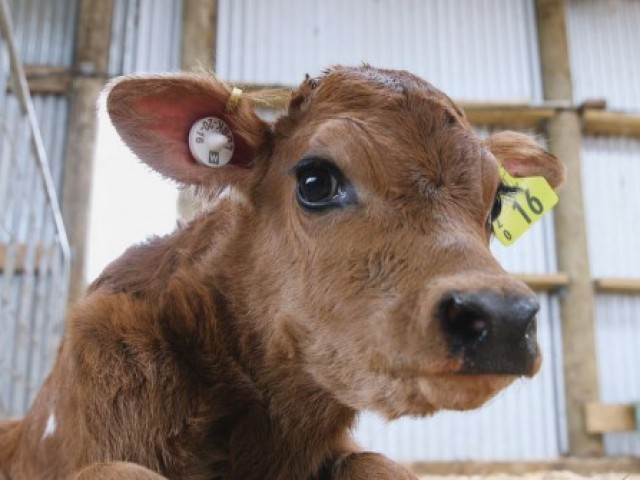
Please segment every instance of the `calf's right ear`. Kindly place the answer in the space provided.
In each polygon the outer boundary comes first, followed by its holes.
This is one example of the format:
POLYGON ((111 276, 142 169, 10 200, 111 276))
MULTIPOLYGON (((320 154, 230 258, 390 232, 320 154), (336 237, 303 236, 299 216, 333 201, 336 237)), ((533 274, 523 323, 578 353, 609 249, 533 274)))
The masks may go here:
POLYGON ((492 135, 485 140, 485 144, 507 172, 514 177, 528 177, 541 176, 545 178, 552 188, 556 189, 563 183, 565 176, 565 167, 556 157, 537 144, 534 139, 529 136, 514 131, 504 131, 492 135))
POLYGON ((249 180, 258 150, 267 140, 271 130, 269 125, 258 117, 247 99, 233 95, 229 87, 209 74, 182 74, 124 77, 111 83, 106 92, 108 113, 117 131, 129 148, 144 162, 160 173, 184 185, 195 185, 219 190, 227 185, 240 186, 249 180), (230 128, 234 144, 233 155, 226 165, 214 168, 198 163, 194 158, 189 147, 189 135, 192 127, 199 119, 214 117, 221 120, 230 128))

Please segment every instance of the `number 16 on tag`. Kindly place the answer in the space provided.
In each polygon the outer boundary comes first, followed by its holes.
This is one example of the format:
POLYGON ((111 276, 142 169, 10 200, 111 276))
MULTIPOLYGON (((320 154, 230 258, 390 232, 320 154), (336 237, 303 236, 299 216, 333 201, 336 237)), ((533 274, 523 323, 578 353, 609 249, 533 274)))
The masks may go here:
POLYGON ((558 199, 556 194, 543 177, 532 177, 514 178, 501 168, 500 173, 503 183, 518 190, 512 194, 505 194, 501 196, 502 208, 501 213, 493 223, 494 235, 505 245, 511 245, 545 214, 557 204, 558 199))

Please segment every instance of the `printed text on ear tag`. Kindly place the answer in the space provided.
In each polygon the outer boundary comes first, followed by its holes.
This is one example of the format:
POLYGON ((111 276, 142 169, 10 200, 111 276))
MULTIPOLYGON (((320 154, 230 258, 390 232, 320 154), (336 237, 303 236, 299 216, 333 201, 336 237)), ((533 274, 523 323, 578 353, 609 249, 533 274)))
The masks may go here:
POLYGON ((532 177, 514 178, 501 167, 500 174, 503 183, 509 186, 516 187, 517 191, 511 194, 505 194, 501 196, 502 207, 500 215, 493 223, 493 229, 496 237, 505 245, 510 245, 521 236, 546 213, 554 207, 558 201, 557 196, 544 177, 532 177))

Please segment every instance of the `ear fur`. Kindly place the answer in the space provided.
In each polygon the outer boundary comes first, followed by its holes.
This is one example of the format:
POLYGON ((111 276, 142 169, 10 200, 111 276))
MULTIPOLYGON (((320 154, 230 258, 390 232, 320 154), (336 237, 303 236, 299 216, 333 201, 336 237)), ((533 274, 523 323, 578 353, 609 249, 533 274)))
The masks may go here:
POLYGON ((540 146, 529 136, 514 131, 504 131, 491 136, 484 142, 501 164, 513 177, 543 176, 555 190, 564 182, 566 168, 562 163, 553 155, 540 146))
POLYGON ((116 129, 124 141, 140 159, 162 174, 185 185, 214 186, 220 188, 228 184, 242 183, 253 165, 255 154, 268 137, 270 130, 269 125, 258 117, 247 99, 241 98, 236 107, 229 111, 226 107, 232 89, 212 75, 201 73, 182 73, 178 74, 123 77, 112 82, 106 89, 108 113, 116 129), (194 122, 208 116, 220 117, 230 128, 234 138, 235 150, 230 163, 221 168, 211 168, 197 163, 190 153, 188 142, 189 131, 194 122))

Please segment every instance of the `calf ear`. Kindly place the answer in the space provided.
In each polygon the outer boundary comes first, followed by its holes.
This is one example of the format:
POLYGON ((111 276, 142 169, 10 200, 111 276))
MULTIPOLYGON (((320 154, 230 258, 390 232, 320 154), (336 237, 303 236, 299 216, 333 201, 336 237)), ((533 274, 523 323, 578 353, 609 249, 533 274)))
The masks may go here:
POLYGON ((107 109, 112 122, 122 139, 141 160, 165 176, 184 184, 220 188, 226 185, 246 182, 253 166, 256 153, 269 136, 270 127, 257 116, 247 99, 232 97, 231 89, 212 75, 202 74, 176 74, 172 75, 140 77, 125 77, 115 80, 107 89, 107 109), (208 117, 215 117, 222 120, 230 128, 234 145, 233 154, 228 164, 215 168, 203 165, 195 160, 189 148, 189 132, 196 121, 208 117))
POLYGON ((517 132, 505 131, 490 136, 485 142, 487 146, 508 173, 515 177, 525 177, 542 176, 555 189, 563 183, 565 176, 565 167, 556 157, 538 145, 531 137, 517 132))

